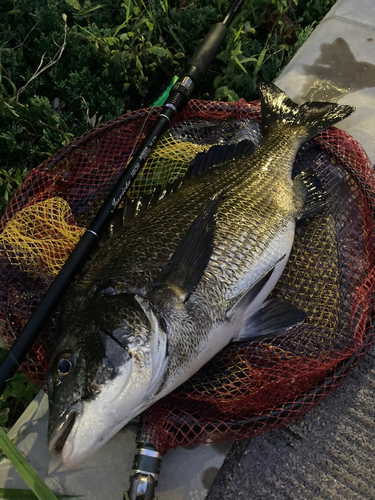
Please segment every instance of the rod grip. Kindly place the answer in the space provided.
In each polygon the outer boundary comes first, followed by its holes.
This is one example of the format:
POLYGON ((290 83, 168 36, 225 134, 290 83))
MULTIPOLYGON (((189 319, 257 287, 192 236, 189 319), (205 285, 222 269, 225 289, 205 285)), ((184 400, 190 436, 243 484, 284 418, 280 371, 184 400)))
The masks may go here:
POLYGON ((228 28, 224 23, 220 22, 214 25, 203 39, 197 50, 188 62, 188 68, 189 68, 185 74, 189 74, 194 80, 196 86, 218 53, 227 33, 228 28))

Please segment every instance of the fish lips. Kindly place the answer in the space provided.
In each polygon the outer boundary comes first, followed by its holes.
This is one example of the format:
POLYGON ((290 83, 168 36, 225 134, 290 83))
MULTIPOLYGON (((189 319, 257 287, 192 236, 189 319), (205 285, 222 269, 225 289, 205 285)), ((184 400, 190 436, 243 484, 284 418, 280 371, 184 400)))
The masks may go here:
POLYGON ((77 417, 80 413, 81 403, 75 403, 68 408, 60 417, 54 425, 48 429, 48 443, 49 449, 52 454, 57 455, 61 454, 67 439, 69 435, 72 430, 77 417))

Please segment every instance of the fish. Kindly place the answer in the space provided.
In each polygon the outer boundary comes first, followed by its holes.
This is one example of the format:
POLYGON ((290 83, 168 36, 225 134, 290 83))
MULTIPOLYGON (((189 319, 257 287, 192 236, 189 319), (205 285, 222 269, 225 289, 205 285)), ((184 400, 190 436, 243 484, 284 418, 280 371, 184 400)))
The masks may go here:
POLYGON ((292 166, 299 147, 320 132, 350 115, 355 108, 334 103, 309 102, 299 106, 274 84, 262 82, 259 86, 264 139, 254 151, 221 164, 204 168, 201 158, 198 175, 188 177, 181 186, 135 217, 105 242, 86 267, 65 300, 58 321, 58 343, 52 358, 48 379, 49 412, 48 441, 51 454, 62 454, 62 461, 69 468, 77 467, 141 412, 182 384, 230 342, 238 342, 273 337, 305 321, 305 312, 290 303, 268 297, 283 272, 293 244, 296 222, 323 210, 328 196, 312 169, 304 170, 292 180, 292 166))

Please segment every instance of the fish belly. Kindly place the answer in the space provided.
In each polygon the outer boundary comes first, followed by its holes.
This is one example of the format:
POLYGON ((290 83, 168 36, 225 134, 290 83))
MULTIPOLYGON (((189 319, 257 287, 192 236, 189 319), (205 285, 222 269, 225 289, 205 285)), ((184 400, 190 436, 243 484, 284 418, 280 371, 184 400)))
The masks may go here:
POLYGON ((290 220, 284 232, 275 237, 262 256, 232 288, 228 297, 232 302, 235 297, 239 297, 251 287, 251 285, 267 273, 270 269, 274 267, 271 277, 267 282, 264 287, 245 311, 242 317, 237 318, 236 321, 228 321, 226 318, 222 321, 215 323, 205 335, 202 335, 202 340, 199 354, 191 358, 168 382, 168 383, 158 395, 156 400, 160 399, 175 389, 193 375, 214 356, 227 345, 240 330, 244 321, 250 318, 253 314, 257 312, 277 283, 284 269, 289 257, 293 242, 295 230, 295 224, 294 220, 290 220))

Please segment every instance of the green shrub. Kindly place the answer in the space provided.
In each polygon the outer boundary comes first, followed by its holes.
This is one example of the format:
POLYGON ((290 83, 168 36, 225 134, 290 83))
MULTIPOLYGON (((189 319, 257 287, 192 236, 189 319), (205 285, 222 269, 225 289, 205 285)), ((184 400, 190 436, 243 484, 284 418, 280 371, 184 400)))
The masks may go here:
POLYGON ((299 0, 297 10, 297 15, 300 16, 302 22, 305 27, 314 24, 318 23, 329 11, 333 7, 337 0, 299 0))
MULTIPOLYGON (((185 2, 184 8, 175 0, 91 0, 0 0, 0 193, 2 210, 25 173, 76 137, 97 125, 114 118, 129 110, 140 107, 143 98, 155 84, 153 80, 157 66, 162 63, 170 73, 181 74, 187 61, 212 25, 223 18, 230 2, 225 0, 185 2)), ((250 100, 254 99, 257 79, 273 80, 295 52, 294 47, 302 43, 312 28, 303 24, 317 22, 333 4, 333 0, 246 0, 229 31, 222 50, 210 68, 195 97, 206 99, 236 100, 240 97, 250 100)))
MULTIPOLYGON (((0 427, 9 428, 14 424, 35 396, 39 390, 33 383, 29 381, 23 373, 17 372, 15 376, 9 382, 4 392, 0 397, 0 427)), ((0 362, 2 362, 7 352, 0 346, 0 362)))

